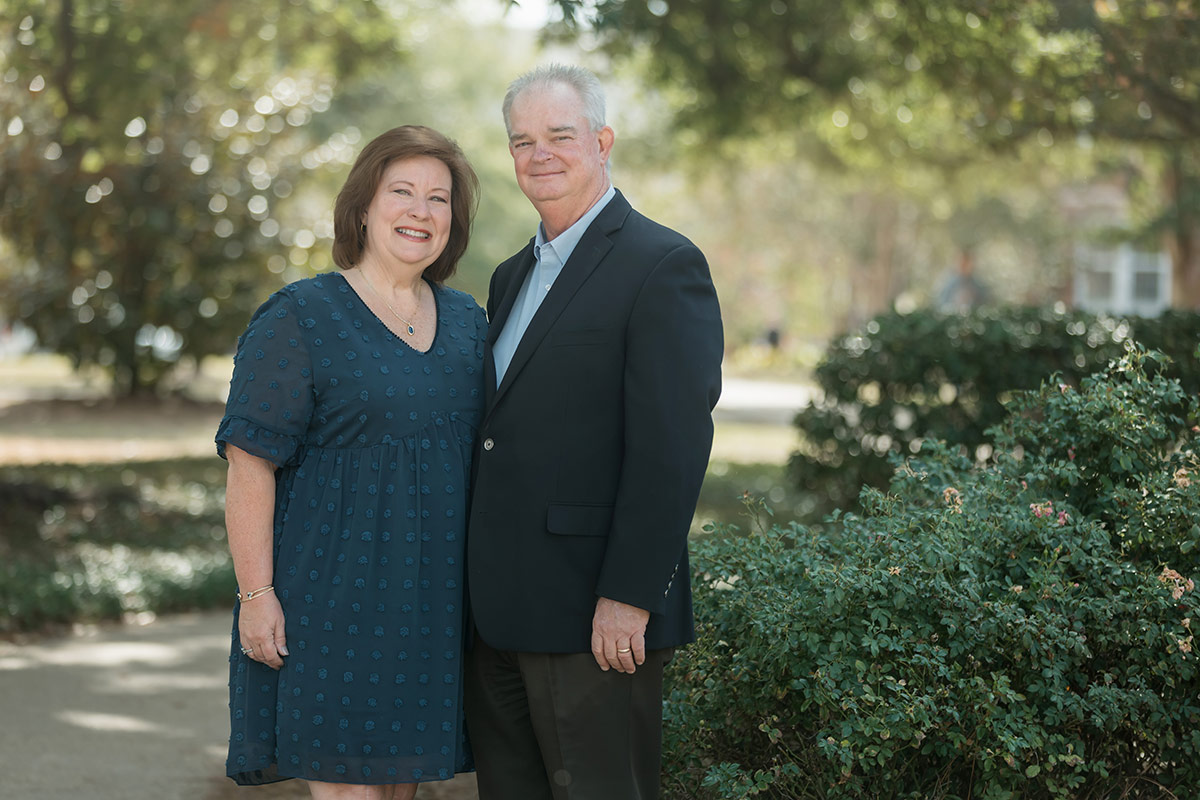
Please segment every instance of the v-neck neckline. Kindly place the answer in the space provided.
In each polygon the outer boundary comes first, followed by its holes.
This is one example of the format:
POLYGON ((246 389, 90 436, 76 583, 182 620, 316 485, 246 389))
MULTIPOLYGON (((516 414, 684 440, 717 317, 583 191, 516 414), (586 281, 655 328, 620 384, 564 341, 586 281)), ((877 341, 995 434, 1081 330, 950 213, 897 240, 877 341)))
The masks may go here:
POLYGON ((334 274, 342 280, 361 306, 385 331, 413 352, 419 355, 428 355, 435 347, 441 334, 441 310, 437 287, 423 277, 421 278, 429 287, 433 297, 435 305, 434 323, 435 327, 434 334, 429 346, 426 350, 417 349, 406 340, 404 336, 394 330, 372 310, 370 306, 357 291, 344 274, 339 272, 334 274))

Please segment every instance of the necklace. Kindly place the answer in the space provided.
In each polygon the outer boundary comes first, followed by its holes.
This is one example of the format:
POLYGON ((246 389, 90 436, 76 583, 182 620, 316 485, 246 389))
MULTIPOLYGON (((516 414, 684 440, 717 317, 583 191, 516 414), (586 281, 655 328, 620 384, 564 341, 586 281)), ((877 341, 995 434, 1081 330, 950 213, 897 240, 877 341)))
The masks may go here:
MULTIPOLYGON (((397 312, 392 306, 376 288, 367 277, 364 271, 360 268, 359 273, 363 280, 371 290, 384 304, 392 314, 402 322, 406 327, 407 335, 411 336, 415 335, 415 326, 397 312)), ((418 285, 417 294, 417 305, 418 311, 420 306, 420 285, 418 285)))

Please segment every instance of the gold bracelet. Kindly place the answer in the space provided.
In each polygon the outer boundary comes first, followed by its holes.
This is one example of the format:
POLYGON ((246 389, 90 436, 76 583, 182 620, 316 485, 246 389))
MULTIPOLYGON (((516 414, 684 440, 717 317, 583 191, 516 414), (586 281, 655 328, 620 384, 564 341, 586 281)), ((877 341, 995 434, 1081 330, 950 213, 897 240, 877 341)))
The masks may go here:
POLYGON ((241 602, 247 602, 258 597, 267 592, 273 590, 273 585, 268 585, 248 592, 243 596, 240 591, 236 593, 237 599, 241 602))

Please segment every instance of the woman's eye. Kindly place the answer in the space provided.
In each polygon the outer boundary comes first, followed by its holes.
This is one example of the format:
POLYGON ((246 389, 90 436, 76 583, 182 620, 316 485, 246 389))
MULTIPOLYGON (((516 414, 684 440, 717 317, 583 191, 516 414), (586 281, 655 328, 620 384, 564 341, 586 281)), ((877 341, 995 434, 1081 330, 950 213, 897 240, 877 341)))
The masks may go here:
POLYGON ((443 203, 448 203, 448 198, 441 196, 435 196, 430 199, 433 201, 443 203))

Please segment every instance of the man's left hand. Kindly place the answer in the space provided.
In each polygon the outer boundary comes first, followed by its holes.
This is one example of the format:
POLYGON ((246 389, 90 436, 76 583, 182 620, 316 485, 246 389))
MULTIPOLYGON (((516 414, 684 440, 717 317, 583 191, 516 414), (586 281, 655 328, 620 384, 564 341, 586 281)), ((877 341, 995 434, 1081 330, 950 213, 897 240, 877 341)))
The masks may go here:
POLYGON ((614 669, 619 672, 632 674, 645 660, 645 632, 650 614, 646 610, 601 596, 597 602, 593 620, 593 630, 591 642, 593 656, 602 670, 614 669))

